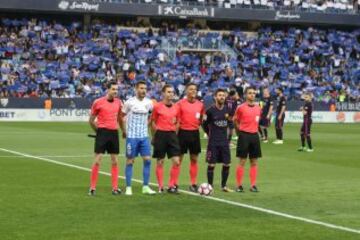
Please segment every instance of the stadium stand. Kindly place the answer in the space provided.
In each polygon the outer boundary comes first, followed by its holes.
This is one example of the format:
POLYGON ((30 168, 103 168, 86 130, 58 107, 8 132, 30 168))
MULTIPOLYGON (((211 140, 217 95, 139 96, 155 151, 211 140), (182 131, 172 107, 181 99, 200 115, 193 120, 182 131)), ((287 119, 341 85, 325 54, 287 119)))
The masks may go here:
POLYGON ((207 31, 187 28, 181 29, 172 29, 165 25, 161 28, 148 29, 134 28, 125 28, 100 22, 92 24, 88 32, 84 31, 80 23, 74 22, 68 25, 34 19, 12 19, 2 18, 0 28, 0 97, 39 97, 66 98, 83 97, 92 98, 102 95, 107 81, 116 80, 120 85, 121 98, 133 95, 132 85, 139 80, 146 80, 150 87, 149 95, 155 99, 159 98, 160 90, 164 82, 172 83, 176 88, 178 96, 182 94, 185 84, 191 81, 199 85, 202 96, 209 94, 217 87, 235 88, 239 91, 250 84, 259 88, 268 86, 272 90, 281 85, 290 99, 299 99, 303 91, 313 91, 316 101, 359 101, 360 79, 360 29, 351 31, 339 30, 325 30, 314 28, 279 28, 275 29, 264 27, 255 32, 249 33, 237 30, 226 32, 207 31))
POLYGON ((268 0, 88 0, 92 2, 96 2, 127 3, 137 3, 160 4, 192 5, 205 6, 212 6, 222 8, 244 8, 265 9, 284 10, 288 10, 318 12, 341 13, 355 14, 358 12, 359 0, 318 0, 320 1, 312 0, 274 0, 276 1, 268 0))

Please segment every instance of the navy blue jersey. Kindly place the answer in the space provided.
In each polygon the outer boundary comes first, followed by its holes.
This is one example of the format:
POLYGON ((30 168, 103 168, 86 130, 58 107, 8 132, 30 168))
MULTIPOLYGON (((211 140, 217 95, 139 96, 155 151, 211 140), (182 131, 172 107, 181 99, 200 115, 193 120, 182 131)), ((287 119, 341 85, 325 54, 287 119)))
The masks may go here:
POLYGON ((276 111, 276 115, 279 116, 282 108, 284 105, 286 108, 286 100, 285 96, 281 96, 283 97, 278 98, 277 108, 276 111))
POLYGON ((272 102, 271 98, 264 98, 264 105, 263 105, 261 117, 264 118, 266 118, 269 112, 270 107, 273 105, 273 100, 272 102))
POLYGON ((206 112, 206 119, 203 123, 203 127, 209 138, 209 142, 208 144, 212 146, 224 146, 228 145, 228 131, 230 115, 230 109, 225 105, 222 109, 218 109, 215 105, 212 105, 206 112))
POLYGON ((240 102, 232 98, 228 97, 225 102, 225 104, 229 110, 230 112, 230 116, 234 116, 236 109, 239 103, 240 102))
POLYGON ((306 115, 304 115, 304 119, 303 119, 305 123, 307 121, 308 122, 312 121, 312 116, 313 106, 311 102, 305 102, 304 106, 303 107, 304 111, 306 111, 306 115))

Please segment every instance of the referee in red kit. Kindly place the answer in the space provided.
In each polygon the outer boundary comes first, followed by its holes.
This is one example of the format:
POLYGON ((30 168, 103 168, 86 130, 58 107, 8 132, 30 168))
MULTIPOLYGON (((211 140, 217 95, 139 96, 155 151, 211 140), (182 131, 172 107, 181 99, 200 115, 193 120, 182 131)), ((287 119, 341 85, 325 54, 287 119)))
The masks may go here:
POLYGON ((174 95, 174 89, 171 85, 167 84, 162 87, 162 93, 163 97, 162 101, 158 103, 154 106, 151 118, 151 127, 153 135, 152 143, 153 145, 153 157, 157 159, 156 174, 159 187, 159 193, 164 193, 163 174, 163 168, 165 156, 172 160, 172 166, 170 172, 170 177, 168 193, 178 193, 177 185, 180 171, 180 160, 181 150, 177 134, 178 114, 179 110, 178 105, 173 103, 174 95))
POLYGON ((96 185, 98 177, 99 169, 103 154, 107 152, 111 157, 112 166, 111 170, 112 182, 112 194, 117 195, 121 193, 121 191, 118 187, 118 164, 119 144, 118 129, 120 125, 123 135, 125 138, 125 133, 123 125, 123 121, 121 112, 122 106, 121 101, 117 98, 118 92, 118 86, 116 82, 111 82, 107 84, 107 92, 106 96, 96 99, 91 108, 91 113, 89 121, 91 127, 96 132, 95 149, 94 148, 95 156, 95 160, 91 172, 91 180, 89 194, 91 196, 95 195, 96 185))
POLYGON ((179 110, 179 126, 178 137, 181 150, 180 163, 181 163, 183 159, 185 154, 189 151, 190 155, 190 164, 189 168, 190 178, 191 183, 188 189, 193 192, 197 192, 198 186, 197 187, 198 164, 198 156, 201 152, 201 145, 199 129, 205 112, 204 104, 200 101, 196 99, 197 93, 197 85, 193 83, 186 84, 186 97, 181 100, 177 103, 179 110))
POLYGON ((234 120, 235 126, 238 133, 237 152, 237 157, 239 157, 240 161, 236 171, 237 188, 236 192, 243 192, 244 190, 242 183, 243 179, 245 164, 248 157, 250 160, 250 179, 251 185, 250 192, 259 192, 256 186, 257 170, 257 159, 261 157, 261 153, 260 140, 258 134, 259 121, 261 114, 261 108, 254 102, 256 94, 255 88, 249 86, 245 91, 246 102, 240 105, 237 109, 235 113, 234 120))

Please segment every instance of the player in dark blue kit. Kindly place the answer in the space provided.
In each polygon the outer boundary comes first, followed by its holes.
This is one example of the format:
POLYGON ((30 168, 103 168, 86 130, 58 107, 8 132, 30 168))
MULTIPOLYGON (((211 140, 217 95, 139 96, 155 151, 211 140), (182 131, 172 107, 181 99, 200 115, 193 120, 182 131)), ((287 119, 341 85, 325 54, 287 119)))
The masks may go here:
POLYGON ((263 91, 263 105, 261 114, 261 118, 259 124, 261 129, 260 134, 261 132, 261 137, 263 142, 266 143, 268 142, 268 130, 267 130, 270 125, 272 112, 273 110, 273 102, 271 99, 269 89, 265 88, 263 91))
POLYGON ((209 108, 206 112, 206 116, 203 125, 204 130, 209 136, 206 159, 208 163, 207 174, 208 179, 208 183, 213 186, 214 170, 217 163, 223 163, 222 172, 222 176, 221 185, 222 191, 227 192, 234 192, 226 186, 229 174, 230 164, 230 150, 228 142, 228 130, 229 124, 230 112, 229 108, 225 104, 225 100, 226 92, 222 89, 218 89, 215 93, 215 104, 209 108))
POLYGON ((312 100, 312 96, 310 93, 306 93, 303 97, 305 102, 303 108, 302 106, 300 110, 302 111, 303 115, 303 122, 300 133, 301 137, 301 142, 302 146, 297 150, 300 151, 312 152, 314 151, 312 145, 311 138, 310 133, 311 135, 312 116, 313 108, 312 100), (307 149, 305 146, 305 138, 307 143, 308 147, 307 149))
POLYGON ((229 94, 225 101, 225 105, 226 105, 230 112, 230 116, 231 118, 229 122, 229 126, 228 141, 231 147, 233 147, 232 143, 231 142, 233 134, 234 136, 235 130, 234 124, 232 119, 235 113, 237 106, 241 104, 241 102, 238 94, 235 90, 231 90, 229 93, 229 94))
POLYGON ((275 127, 276 133, 276 137, 277 139, 272 143, 275 144, 283 144, 283 126, 285 118, 286 104, 286 99, 283 93, 283 89, 281 88, 277 88, 276 91, 278 98, 276 112, 275 127))

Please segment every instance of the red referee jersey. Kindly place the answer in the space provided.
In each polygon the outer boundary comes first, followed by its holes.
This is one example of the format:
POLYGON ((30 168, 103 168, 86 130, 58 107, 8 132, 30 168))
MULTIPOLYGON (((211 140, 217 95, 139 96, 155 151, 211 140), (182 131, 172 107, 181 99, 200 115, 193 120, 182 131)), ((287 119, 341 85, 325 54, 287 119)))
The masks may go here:
POLYGON ((116 98, 111 102, 109 102, 106 96, 102 97, 95 100, 91 108, 91 115, 96 116, 97 118, 97 124, 98 128, 105 128, 111 130, 116 130, 119 128, 118 121, 118 116, 121 111, 122 105, 121 101, 120 100, 116 98))
POLYGON ((176 125, 178 121, 178 106, 174 104, 170 106, 165 105, 163 102, 158 102, 154 107, 151 119, 155 122, 156 130, 167 131, 176 131, 176 125))
POLYGON ((261 108, 256 104, 255 104, 251 106, 247 103, 243 103, 236 109, 235 116, 235 120, 238 124, 238 126, 239 130, 244 132, 251 133, 257 133, 258 131, 259 121, 261 113, 261 108))
POLYGON ((190 102, 186 99, 184 98, 177 103, 179 110, 179 115, 180 129, 187 130, 198 130, 201 124, 201 118, 204 114, 205 113, 204 104, 200 101, 196 99, 194 102, 190 102))

